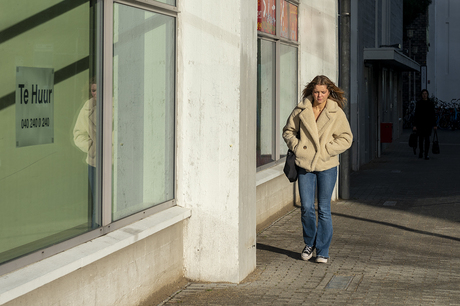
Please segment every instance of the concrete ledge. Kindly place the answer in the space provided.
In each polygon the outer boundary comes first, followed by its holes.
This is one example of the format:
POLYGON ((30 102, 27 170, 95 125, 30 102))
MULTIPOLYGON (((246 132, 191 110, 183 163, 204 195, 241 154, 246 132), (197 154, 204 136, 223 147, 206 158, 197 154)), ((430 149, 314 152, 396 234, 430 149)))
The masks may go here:
POLYGON ((277 177, 281 175, 284 175, 283 169, 284 167, 284 163, 281 163, 271 168, 260 171, 256 173, 256 186, 258 186, 277 177))
POLYGON ((13 300, 38 288, 44 285, 52 282, 81 268, 97 261, 124 248, 188 218, 191 216, 191 210, 175 206, 107 234, 55 255, 0 277, 0 305, 13 300))

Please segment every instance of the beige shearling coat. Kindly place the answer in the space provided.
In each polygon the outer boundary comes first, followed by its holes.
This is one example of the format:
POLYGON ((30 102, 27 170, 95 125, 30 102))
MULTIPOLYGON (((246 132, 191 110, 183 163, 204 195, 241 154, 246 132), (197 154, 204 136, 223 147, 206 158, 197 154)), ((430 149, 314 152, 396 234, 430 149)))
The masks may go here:
POLYGON ((353 137, 349 123, 344 112, 335 101, 328 99, 325 107, 316 122, 313 111, 312 104, 313 96, 309 96, 296 106, 289 117, 283 131, 283 137, 288 147, 296 154, 296 165, 310 172, 327 170, 339 165, 338 155, 351 147, 352 143, 353 137), (295 136, 299 133, 300 139, 295 136))

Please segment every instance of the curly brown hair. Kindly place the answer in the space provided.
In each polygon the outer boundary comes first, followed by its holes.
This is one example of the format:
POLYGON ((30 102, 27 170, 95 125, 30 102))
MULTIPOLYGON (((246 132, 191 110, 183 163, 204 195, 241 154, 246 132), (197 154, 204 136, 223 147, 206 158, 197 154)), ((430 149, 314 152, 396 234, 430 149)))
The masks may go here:
POLYGON ((318 75, 309 83, 305 87, 302 92, 302 101, 306 98, 311 95, 316 85, 326 85, 329 92, 329 98, 337 103, 342 110, 345 105, 347 100, 344 96, 344 91, 338 87, 327 77, 323 75, 318 75))

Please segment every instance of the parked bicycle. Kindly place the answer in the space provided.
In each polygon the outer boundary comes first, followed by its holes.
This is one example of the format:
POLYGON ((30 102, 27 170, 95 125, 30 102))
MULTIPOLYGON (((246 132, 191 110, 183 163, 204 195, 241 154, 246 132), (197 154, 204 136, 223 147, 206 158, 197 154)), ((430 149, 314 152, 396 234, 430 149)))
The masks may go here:
MULTIPOLYGON (((430 98, 434 101, 435 107, 436 123, 439 129, 448 129, 453 130, 460 129, 460 99, 453 99, 449 102, 443 101, 437 98, 434 97, 430 98)), ((407 108, 405 109, 403 121, 403 128, 412 128, 415 114, 416 101, 411 101, 407 104, 407 108)))
POLYGON ((460 99, 453 99, 449 102, 446 102, 435 98, 435 103, 436 123, 439 129, 452 129, 450 130, 460 129, 460 119, 459 112, 460 104, 459 106, 460 99))

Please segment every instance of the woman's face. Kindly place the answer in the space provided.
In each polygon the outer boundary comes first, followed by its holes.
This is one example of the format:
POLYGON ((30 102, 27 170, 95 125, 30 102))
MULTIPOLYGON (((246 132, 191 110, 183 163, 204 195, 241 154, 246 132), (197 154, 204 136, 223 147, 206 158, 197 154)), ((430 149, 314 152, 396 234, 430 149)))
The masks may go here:
POLYGON ((312 93, 315 105, 316 104, 322 104, 326 102, 330 93, 326 85, 315 85, 315 86, 312 93))
POLYGON ((96 84, 92 84, 91 87, 91 94, 94 99, 96 99, 97 90, 97 86, 96 84))
POLYGON ((423 91, 422 94, 422 100, 427 100, 428 98, 428 93, 425 91, 423 91))

